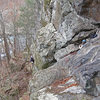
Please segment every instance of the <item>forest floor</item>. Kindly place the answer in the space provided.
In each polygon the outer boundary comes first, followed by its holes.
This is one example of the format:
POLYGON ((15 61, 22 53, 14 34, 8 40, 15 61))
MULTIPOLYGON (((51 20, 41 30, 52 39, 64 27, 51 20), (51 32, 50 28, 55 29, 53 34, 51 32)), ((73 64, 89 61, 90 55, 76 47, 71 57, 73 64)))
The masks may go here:
POLYGON ((31 66, 31 63, 29 62, 25 62, 23 58, 22 54, 18 54, 17 56, 11 59, 9 67, 8 64, 7 66, 6 60, 2 60, 2 66, 0 68, 0 96, 9 98, 13 98, 13 100, 29 100, 29 94, 26 92, 28 92, 28 88, 29 80, 30 80, 32 71, 31 70, 29 66, 31 66), (20 98, 22 99, 19 99, 20 98))

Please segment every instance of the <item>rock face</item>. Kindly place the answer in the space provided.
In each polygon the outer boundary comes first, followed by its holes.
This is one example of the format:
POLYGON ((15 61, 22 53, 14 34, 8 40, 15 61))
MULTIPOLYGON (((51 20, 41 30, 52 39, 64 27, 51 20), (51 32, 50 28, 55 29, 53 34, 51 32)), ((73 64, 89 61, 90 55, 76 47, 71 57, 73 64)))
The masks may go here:
MULTIPOLYGON (((81 99, 85 100, 83 99, 87 100, 91 100, 93 99, 89 96, 86 96, 82 94, 77 95, 79 94, 73 95, 72 95, 69 93, 65 94, 67 93, 65 93, 58 95, 53 94, 49 93, 45 93, 44 91, 40 91, 40 96, 37 98, 40 100, 72 100, 76 99, 83 100, 81 99)), ((99 100, 98 98, 97 100, 99 100)), ((94 100, 95 100, 95 99, 94 98, 94 100)))
POLYGON ((42 58, 44 62, 51 61, 53 60, 53 57, 55 49, 55 45, 54 32, 56 31, 52 23, 49 24, 39 30, 37 34, 37 50, 40 54, 41 57, 44 57, 42 58))
MULTIPOLYGON (((100 38, 99 36, 100 32, 98 32, 98 37, 94 39, 90 40, 90 42, 88 42, 84 45, 82 49, 75 53, 70 54, 65 56, 59 60, 58 61, 58 62, 51 67, 42 71, 40 71, 34 75, 32 80, 30 82, 30 89, 31 93, 30 100, 34 100, 34 96, 36 98, 38 98, 38 100, 42 100, 45 96, 45 100, 51 95, 51 99, 50 100, 52 100, 52 98, 54 98, 58 100, 62 100, 61 99, 63 95, 58 93, 58 92, 62 93, 64 90, 64 93, 67 93, 65 97, 68 95, 68 90, 71 94, 71 89, 75 92, 77 90, 79 90, 77 83, 81 86, 81 88, 85 90, 87 94, 94 96, 96 96, 100 95, 100 66, 100 60, 99 62, 100 56, 99 52, 100 50, 100 38), (72 80, 71 79, 69 83, 66 82, 70 79, 67 78, 65 77, 71 77, 69 76, 74 76, 74 78, 76 81, 74 84, 72 80), (46 90, 41 92, 38 91, 44 87, 46 87, 46 90), (56 81, 55 83, 55 80, 59 80, 61 81, 56 81), (47 86, 50 86, 48 90, 47 86), (75 88, 75 90, 73 86, 77 86, 75 88), (64 78, 66 78, 67 79, 61 80, 64 78), (47 90, 48 91, 50 92, 48 94, 47 90), (55 96, 54 94, 55 92, 56 94, 55 96), (70 88, 71 86, 72 88, 70 88), (69 91, 68 89, 69 87, 69 91), (53 83, 55 84, 52 84, 53 83), (52 92, 53 90, 53 93, 52 92)), ((82 96, 87 99, 88 99, 86 95, 82 96)), ((71 95, 68 97, 70 100, 70 96, 72 97, 74 96, 71 95)), ((91 98, 91 96, 89 100, 93 100, 91 98)), ((79 93, 83 93, 81 92, 76 92, 79 93)), ((82 89, 81 91, 83 91, 82 89)), ((64 100, 66 100, 65 98, 64 100)))
POLYGON ((30 100, 73 100, 73 98, 79 99, 80 100, 84 99, 89 100, 95 100, 95 98, 85 95, 88 94, 94 96, 99 96, 100 94, 100 52, 100 26, 98 14, 97 12, 99 8, 98 6, 99 4, 99 0, 51 0, 46 7, 46 13, 48 13, 48 20, 51 21, 38 31, 36 38, 35 52, 38 52, 39 56, 37 60, 41 59, 43 63, 50 62, 56 59, 57 61, 54 65, 44 70, 39 71, 33 75, 33 76, 29 83, 29 87, 31 95, 30 96, 30 100), (85 39, 87 43, 83 44, 81 41, 85 39), (81 43, 83 46, 80 50, 79 46, 81 43), (95 8, 96 12, 94 14, 94 10, 95 8), (86 19, 89 17, 90 19, 86 19), (93 19, 92 21, 91 19, 92 17, 93 19), (69 78, 71 77, 72 79, 69 78), (79 91, 76 90, 81 90, 79 91))
MULTIPOLYGON (((46 24, 45 28, 40 29, 37 34, 36 38, 37 42, 36 44, 37 51, 39 51, 43 61, 45 62, 49 62, 49 61, 53 60, 54 56, 53 56, 56 51, 57 53, 59 49, 66 48, 66 46, 71 45, 69 44, 74 44, 81 43, 82 39, 90 37, 89 36, 89 35, 96 32, 96 27, 92 24, 91 23, 88 19, 85 19, 78 15, 74 8, 73 9, 73 4, 77 5, 75 4, 78 4, 74 1, 73 0, 69 2, 68 0, 51 0, 50 4, 49 2, 49 8, 47 5, 46 8, 47 8, 46 13, 50 14, 48 16, 48 20, 50 20, 51 24, 46 24), (51 50, 49 49, 47 48, 51 48, 51 50), (51 18, 50 16, 51 14, 51 18), (50 57, 51 56, 53 57, 50 57)), ((45 11, 42 11, 42 13, 44 14, 45 11)), ((44 15, 40 18, 44 20, 42 17, 44 16, 44 15)), ((78 3, 82 3, 80 2, 78 1, 78 3)), ((75 46, 76 48, 77 50, 77 46, 75 46)), ((45 22, 48 23, 48 21, 45 22)), ((62 52, 61 50, 60 52, 62 52)), ((44 1, 45 3, 45 0, 44 1)), ((43 4, 42 5, 43 7, 43 4)))
MULTIPOLYGON (((59 55, 58 51, 60 52, 65 51, 63 52, 68 53, 73 52, 73 51, 78 49, 77 46, 70 46, 72 45, 81 43, 82 39, 90 37, 88 36, 96 31, 96 27, 93 25, 91 23, 88 19, 85 19, 78 15, 77 14, 75 10, 72 6, 70 2, 67 0, 51 0, 51 2, 47 1, 49 2, 49 7, 48 5, 43 7, 43 0, 40 4, 42 5, 42 6, 44 10, 46 6, 46 13, 43 9, 42 13, 40 12, 38 12, 42 14, 43 14, 43 17, 42 15, 40 16, 43 22, 44 18, 43 20, 44 13, 48 14, 48 19, 49 21, 45 21, 47 24, 50 21, 51 23, 44 25, 46 26, 42 28, 37 32, 36 41, 36 48, 35 52, 37 51, 40 56, 36 58, 41 58, 42 64, 41 64, 42 66, 44 62, 45 63, 50 62, 54 60, 54 53, 55 55, 55 59, 57 60, 60 58, 57 55, 59 55), (68 48, 72 49, 67 52, 61 48, 68 48), (69 47, 66 47, 67 46, 69 47), (55 53, 56 51, 56 54, 55 53)), ((62 57, 65 54, 61 54, 62 57)), ((46 1, 47 0, 44 0, 44 4, 46 1)))
POLYGON ((100 4, 100 1, 98 0, 76 0, 80 2, 76 2, 74 6, 75 6, 77 11, 79 15, 81 15, 85 17, 94 19, 96 21, 100 21, 100 13, 99 15, 100 11, 100 6, 99 8, 100 4))
POLYGON ((99 76, 98 75, 98 72, 100 72, 100 63, 99 58, 100 60, 100 53, 99 55, 100 49, 100 38, 97 39, 99 40, 95 40, 88 43, 84 45, 84 47, 79 51, 77 53, 75 56, 75 57, 72 58, 71 65, 70 65, 72 70, 72 74, 76 76, 77 80, 78 80, 80 85, 85 89, 87 93, 93 95, 98 96, 98 92, 96 88, 95 77, 99 76))
POLYGON ((51 21, 54 25, 57 30, 58 30, 59 26, 59 25, 61 22, 61 15, 62 11, 61 10, 61 6, 60 1, 54 0, 56 1, 52 0, 51 3, 51 7, 52 11, 51 12, 51 17, 52 15, 51 21))
POLYGON ((79 48, 80 47, 73 45, 75 44, 71 44, 69 45, 65 48, 61 49, 56 52, 54 56, 57 61, 60 59, 61 59, 65 56, 66 56, 70 53, 78 50, 79 48))

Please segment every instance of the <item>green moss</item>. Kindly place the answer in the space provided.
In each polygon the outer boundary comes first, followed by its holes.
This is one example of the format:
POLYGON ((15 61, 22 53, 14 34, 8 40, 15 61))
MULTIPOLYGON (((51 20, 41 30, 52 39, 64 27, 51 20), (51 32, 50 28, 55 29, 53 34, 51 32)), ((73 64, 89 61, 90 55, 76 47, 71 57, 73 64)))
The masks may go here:
POLYGON ((42 69, 45 69, 49 67, 50 66, 50 62, 45 63, 42 67, 42 69))
POLYGON ((44 6, 45 12, 47 8, 51 1, 52 0, 44 0, 44 6))
POLYGON ((45 69, 53 65, 56 61, 57 60, 53 60, 50 62, 46 62, 42 67, 42 69, 45 69))
POLYGON ((84 97, 82 100, 86 100, 84 97))
POLYGON ((52 0, 44 0, 44 3, 45 5, 49 5, 51 1, 52 0))
POLYGON ((43 26, 44 28, 47 24, 47 22, 43 19, 41 19, 42 28, 43 26))
POLYGON ((37 69, 42 69, 43 64, 44 64, 40 55, 38 52, 35 52, 35 65, 39 68, 37 69))

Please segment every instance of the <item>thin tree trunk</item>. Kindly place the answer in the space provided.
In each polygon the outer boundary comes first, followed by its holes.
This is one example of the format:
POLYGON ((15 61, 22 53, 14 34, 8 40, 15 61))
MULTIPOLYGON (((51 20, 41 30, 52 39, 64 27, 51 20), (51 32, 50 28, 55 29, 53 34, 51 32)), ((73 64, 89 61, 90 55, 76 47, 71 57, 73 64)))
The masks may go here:
POLYGON ((29 39, 28 37, 29 35, 29 31, 27 27, 26 28, 26 48, 29 56, 30 52, 29 40, 27 39, 29 39))
POLYGON ((8 36, 7 38, 9 42, 10 48, 11 46, 11 50, 13 53, 14 48, 12 43, 11 42, 10 38, 8 36))
POLYGON ((16 54, 20 51, 19 40, 17 36, 18 36, 18 28, 16 24, 17 14, 16 9, 14 4, 14 13, 13 20, 14 32, 14 56, 16 56, 16 54))
POLYGON ((15 57, 17 53, 20 52, 20 46, 18 36, 17 32, 18 34, 17 27, 15 25, 14 28, 15 26, 14 31, 14 55, 15 57), (15 28, 16 28, 16 29, 15 30, 15 28))
POLYGON ((7 57, 7 61, 9 65, 10 58, 10 54, 9 47, 6 37, 5 32, 4 30, 3 35, 4 42, 6 55, 7 57))
POLYGON ((4 43, 5 47, 5 51, 7 58, 8 65, 9 65, 10 57, 11 59, 10 54, 9 47, 6 36, 5 31, 5 27, 2 15, 1 11, 0 13, 0 21, 2 32, 4 43))
POLYGON ((16 36, 14 34, 14 53, 13 51, 14 55, 15 57, 17 53, 16 41, 16 36))
POLYGON ((17 29, 15 23, 16 19, 15 8, 14 10, 14 18, 13 22, 14 28, 14 56, 16 56, 18 50, 17 49, 17 43, 16 45, 17 39, 17 35, 16 37, 17 33, 17 29))
POLYGON ((0 52, 0 66, 2 66, 1 54, 0 52))

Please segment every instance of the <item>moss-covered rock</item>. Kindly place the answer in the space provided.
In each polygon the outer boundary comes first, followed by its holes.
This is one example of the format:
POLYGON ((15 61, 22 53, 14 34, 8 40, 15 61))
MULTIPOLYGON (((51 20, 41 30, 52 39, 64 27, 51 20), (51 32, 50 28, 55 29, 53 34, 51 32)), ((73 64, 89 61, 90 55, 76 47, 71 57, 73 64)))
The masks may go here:
POLYGON ((50 66, 50 62, 45 63, 42 67, 42 69, 45 69, 49 67, 50 66))
POLYGON ((41 56, 40 55, 36 50, 35 55, 35 65, 39 68, 37 69, 42 69, 42 67, 44 63, 41 56))
POLYGON ((56 61, 57 60, 54 60, 50 62, 45 62, 47 63, 43 64, 42 69, 45 69, 53 65, 56 61))
POLYGON ((47 8, 49 5, 51 1, 52 0, 44 0, 44 8, 46 12, 47 8))
POLYGON ((42 28, 43 26, 44 28, 47 24, 47 22, 43 19, 41 19, 42 28))

